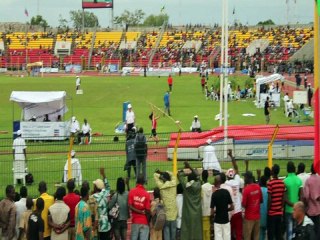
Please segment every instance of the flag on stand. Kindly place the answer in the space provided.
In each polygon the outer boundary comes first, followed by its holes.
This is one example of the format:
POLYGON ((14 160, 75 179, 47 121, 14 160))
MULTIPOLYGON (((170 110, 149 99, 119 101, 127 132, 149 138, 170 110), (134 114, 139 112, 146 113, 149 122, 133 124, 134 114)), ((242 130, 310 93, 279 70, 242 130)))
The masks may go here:
POLYGON ((25 9, 24 13, 26 16, 27 18, 29 16, 28 11, 29 10, 25 9))

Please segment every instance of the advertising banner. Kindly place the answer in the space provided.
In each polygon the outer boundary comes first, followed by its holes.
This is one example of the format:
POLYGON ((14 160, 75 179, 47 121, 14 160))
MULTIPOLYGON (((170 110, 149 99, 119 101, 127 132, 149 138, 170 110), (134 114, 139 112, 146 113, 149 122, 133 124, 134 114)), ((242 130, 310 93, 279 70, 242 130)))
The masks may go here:
POLYGON ((83 10, 85 8, 113 8, 113 0, 82 0, 82 6, 83 10))
POLYGON ((65 70, 66 73, 80 73, 82 72, 82 68, 81 65, 76 65, 70 64, 72 65, 66 65, 65 70))
POLYGON ((20 129, 22 132, 22 137, 29 140, 62 140, 66 139, 69 134, 69 122, 20 122, 20 129))

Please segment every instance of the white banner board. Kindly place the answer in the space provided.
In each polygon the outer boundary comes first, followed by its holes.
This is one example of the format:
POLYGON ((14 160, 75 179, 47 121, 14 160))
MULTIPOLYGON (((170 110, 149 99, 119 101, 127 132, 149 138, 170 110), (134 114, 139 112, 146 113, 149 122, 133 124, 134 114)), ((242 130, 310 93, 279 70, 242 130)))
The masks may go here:
POLYGON ((69 135, 69 126, 70 122, 20 122, 20 129, 22 132, 22 137, 28 140, 62 140, 66 139, 69 135))
POLYGON ((296 104, 307 104, 308 102, 307 91, 293 91, 293 103, 296 104))

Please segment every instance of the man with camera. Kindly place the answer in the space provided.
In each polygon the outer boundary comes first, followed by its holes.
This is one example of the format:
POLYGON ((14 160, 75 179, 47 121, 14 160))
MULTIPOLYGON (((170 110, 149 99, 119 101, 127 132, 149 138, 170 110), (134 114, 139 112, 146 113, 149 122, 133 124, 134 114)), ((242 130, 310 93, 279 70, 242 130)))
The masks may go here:
POLYGON ((167 172, 162 172, 158 169, 157 169, 154 174, 154 179, 157 186, 160 190, 161 198, 163 201, 166 211, 166 222, 164 228, 164 240, 175 240, 176 234, 176 221, 177 215, 176 194, 177 179, 171 172, 165 171, 167 172))

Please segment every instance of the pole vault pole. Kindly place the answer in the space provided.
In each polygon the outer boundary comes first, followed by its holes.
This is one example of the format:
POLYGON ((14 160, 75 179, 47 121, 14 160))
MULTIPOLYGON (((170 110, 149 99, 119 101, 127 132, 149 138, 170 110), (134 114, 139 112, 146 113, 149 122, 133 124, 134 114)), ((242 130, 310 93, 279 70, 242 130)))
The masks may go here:
POLYGON ((220 101, 219 120, 219 126, 221 127, 223 123, 223 92, 224 70, 224 45, 225 47, 224 40, 225 42, 224 35, 224 30, 225 32, 224 23, 224 19, 225 21, 224 14, 224 0, 222 0, 222 14, 221 33, 221 52, 220 56, 221 58, 220 77, 220 101))

